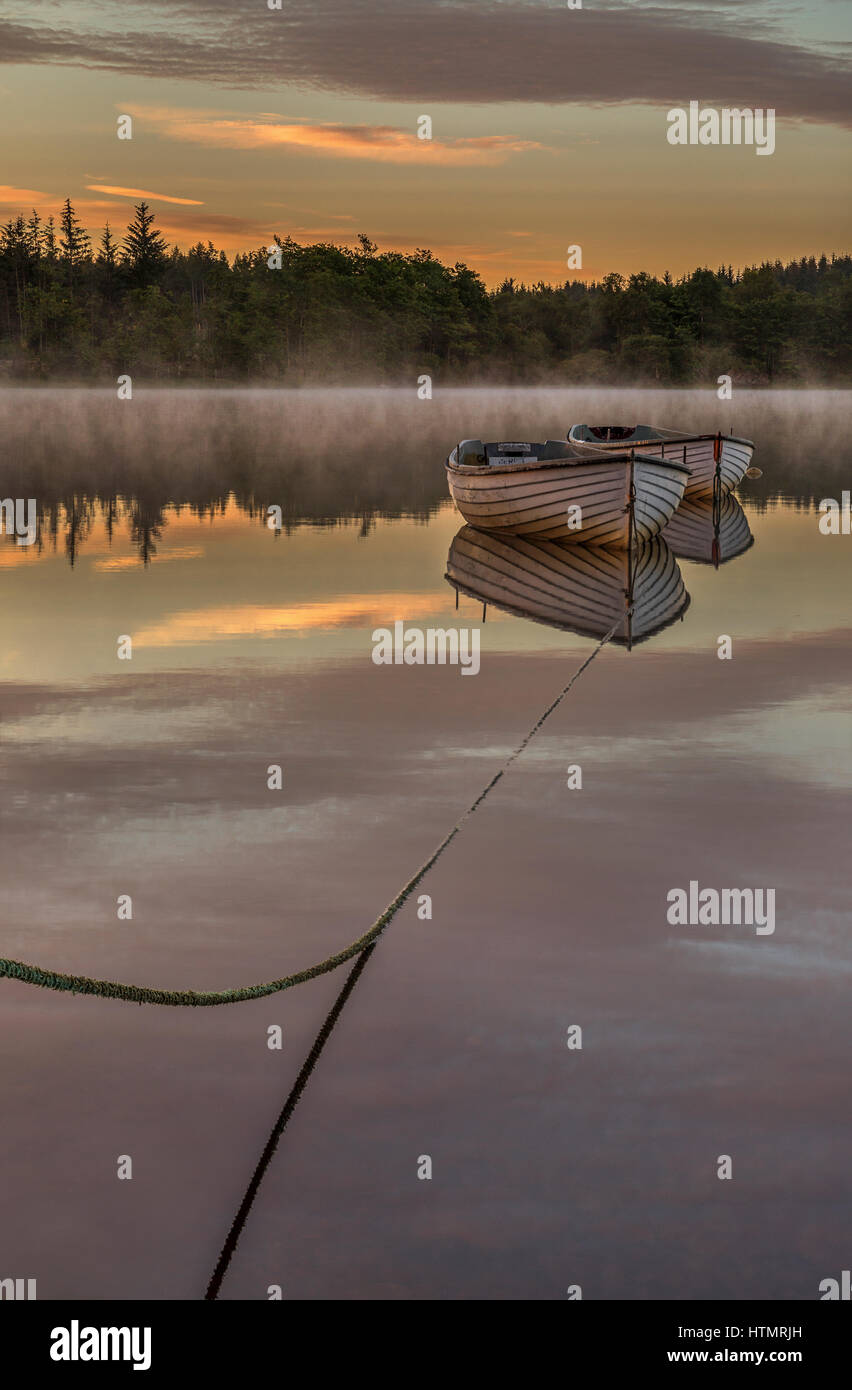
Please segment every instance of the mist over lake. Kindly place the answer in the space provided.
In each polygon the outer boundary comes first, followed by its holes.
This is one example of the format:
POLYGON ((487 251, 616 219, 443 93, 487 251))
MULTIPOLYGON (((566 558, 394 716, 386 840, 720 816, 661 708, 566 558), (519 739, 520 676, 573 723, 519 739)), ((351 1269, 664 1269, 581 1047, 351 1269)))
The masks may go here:
MULTIPOLYGON (((570 610, 572 558, 565 559, 565 622, 478 597, 451 581, 463 523, 448 497, 442 461, 460 438, 562 438, 573 421, 653 422, 750 437, 762 476, 744 480, 721 523, 706 506, 662 538, 672 611, 640 643, 605 646, 417 889, 432 900, 429 918, 409 899, 363 966, 273 1158, 221 1285, 223 1299, 262 1299, 275 1283, 292 1299, 559 1299, 577 1281, 588 1299, 814 1299, 821 1278, 847 1267, 851 944, 843 874, 850 810, 849 536, 820 533, 818 502, 850 488, 849 392, 656 391, 463 389, 422 400, 411 390, 172 390, 2 389, 2 496, 37 499, 36 543, 0 540, 2 777, 0 852, 4 905, 1 956, 57 971, 181 990, 221 989, 274 978, 321 960, 362 933, 445 836, 598 643, 570 610), (372 633, 395 624, 477 630, 481 665, 472 680, 450 665, 375 665, 372 633), (732 923, 671 924, 666 895, 701 890, 774 890, 772 934, 732 923), (734 1180, 718 1181, 718 1155, 732 1156, 734 1180), (117 659, 120 636, 132 637, 132 661, 117 659), (432 1159, 432 1181, 417 1180, 421 1155, 432 1159), (281 790, 268 789, 269 765, 282 767, 281 790), (731 638, 732 659, 717 659, 720 635, 731 638)), ((220 1009, 140 1007, 0 980, 4 1267, 38 1275, 38 1298, 199 1299, 276 1118, 344 982, 341 970, 269 998, 220 1009), (116 1181, 116 1158, 133 1155, 133 1182, 116 1181), (280 1052, 266 1046, 272 1025, 284 1034, 280 1052)), ((637 581, 627 559, 614 561, 608 603, 637 581)))
POLYGON ((216 512, 229 496, 262 524, 266 505, 279 504, 288 525, 406 516, 429 517, 447 503, 442 461, 459 439, 471 434, 498 439, 535 434, 563 439, 573 420, 617 417, 627 423, 665 419, 699 432, 730 432, 758 439, 763 478, 745 483, 745 495, 757 505, 774 496, 812 503, 847 481, 852 450, 846 425, 850 393, 836 390, 736 391, 734 400, 719 400, 714 390, 681 391, 491 388, 438 390, 432 400, 420 400, 412 389, 137 389, 130 401, 121 401, 113 389, 0 388, 0 426, 4 440, 4 487, 13 496, 36 496, 51 528, 59 525, 57 513, 76 499, 87 506, 126 502, 161 523, 176 507, 216 512))

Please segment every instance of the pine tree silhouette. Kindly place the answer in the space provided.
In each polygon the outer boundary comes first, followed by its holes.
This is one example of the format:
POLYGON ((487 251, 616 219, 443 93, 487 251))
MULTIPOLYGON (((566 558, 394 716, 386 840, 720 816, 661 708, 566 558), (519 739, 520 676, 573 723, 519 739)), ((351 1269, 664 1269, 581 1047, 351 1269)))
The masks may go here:
POLYGON ((107 220, 101 237, 97 259, 98 263, 110 269, 114 268, 117 263, 117 245, 107 220))
POLYGON ((89 260, 91 253, 91 244, 89 235, 80 222, 72 206, 70 198, 66 198, 60 216, 60 237, 59 242, 60 256, 65 265, 69 287, 73 287, 76 272, 89 260))
POLYGON ((165 264, 167 250, 165 241, 161 233, 153 227, 154 215, 144 201, 135 206, 135 215, 128 227, 123 242, 123 261, 135 283, 143 287, 153 282, 165 264))

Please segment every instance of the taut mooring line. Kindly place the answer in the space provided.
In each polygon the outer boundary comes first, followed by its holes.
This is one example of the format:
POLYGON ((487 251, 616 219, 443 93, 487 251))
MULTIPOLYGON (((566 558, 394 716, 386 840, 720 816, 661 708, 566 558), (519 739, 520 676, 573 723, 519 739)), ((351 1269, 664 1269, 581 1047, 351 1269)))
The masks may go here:
POLYGON ((248 1216, 281 1137, 300 1099, 315 1066, 359 977, 375 947, 374 942, 362 952, 352 968, 319 1033, 295 1081, 266 1143, 227 1236, 205 1295, 205 1300, 216 1300, 248 1216))
POLYGON ((467 820, 476 811, 568 693, 580 676, 610 640, 618 627, 632 616, 634 605, 630 605, 573 674, 566 685, 545 710, 483 790, 463 813, 434 851, 366 932, 346 947, 313 966, 273 981, 218 991, 174 991, 52 972, 31 964, 0 958, 0 976, 53 990, 167 1006, 214 1006, 243 1002, 271 995, 330 972, 374 943, 459 832, 467 820))

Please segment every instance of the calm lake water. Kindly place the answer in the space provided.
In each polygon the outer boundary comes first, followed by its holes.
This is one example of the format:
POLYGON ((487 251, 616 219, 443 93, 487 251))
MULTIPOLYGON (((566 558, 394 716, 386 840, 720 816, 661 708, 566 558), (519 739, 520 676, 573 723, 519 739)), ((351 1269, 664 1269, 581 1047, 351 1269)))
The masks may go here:
MULTIPOLYGON (((410 898, 364 966, 274 1156, 222 1284, 222 1298, 264 1299, 274 1283, 291 1299, 560 1299, 578 1283, 585 1298, 816 1299, 820 1281, 849 1267, 852 1155, 849 1080, 852 966, 847 861, 852 788, 850 536, 819 533, 817 503, 852 486, 849 393, 670 392, 542 390, 415 392, 136 391, 129 403, 107 391, 0 390, 0 495, 38 499, 39 533, 31 547, 0 538, 3 906, 0 955, 72 973, 175 988, 218 989, 273 978, 316 962, 362 933, 427 857, 596 645, 590 637, 481 605, 444 578, 461 520, 447 497, 442 460, 458 438, 557 438, 576 420, 642 421, 751 436, 763 477, 742 484, 730 548, 705 517, 702 563, 671 542, 689 604, 644 643, 605 647, 423 882, 432 920, 410 898), (474 680, 451 666, 374 666, 371 632, 398 621, 479 629, 482 667, 474 680), (666 895, 693 880, 702 887, 775 889, 775 928, 670 925, 666 895), (265 525, 267 506, 282 507, 281 533, 265 525), (132 661, 117 660, 119 636, 133 637, 132 661), (132 895, 132 920, 116 919, 121 894, 132 895), (266 787, 271 763, 283 767, 282 790, 266 787), (732 638, 732 660, 717 659, 720 635, 732 638), (568 787, 570 765, 582 767, 582 790, 568 787), (720 1155, 732 1158, 732 1179, 717 1177, 720 1155), (582 1050, 565 1045, 573 1025, 582 1027, 582 1050)), ((201 1299, 267 1136, 344 981, 346 968, 275 997, 220 1009, 165 1009, 52 993, 0 979, 2 1277, 37 1277, 39 1297, 201 1299), (117 1179, 119 1155, 132 1157, 132 1181, 117 1179), (270 1026, 284 1030, 281 1051, 267 1047, 270 1026)))

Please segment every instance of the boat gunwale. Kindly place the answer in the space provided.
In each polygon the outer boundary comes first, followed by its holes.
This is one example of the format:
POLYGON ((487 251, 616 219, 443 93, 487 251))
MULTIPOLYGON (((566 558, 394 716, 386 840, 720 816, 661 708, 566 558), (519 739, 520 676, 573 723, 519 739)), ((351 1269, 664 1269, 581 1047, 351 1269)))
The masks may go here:
MULTIPOLYGON (((609 463, 631 463, 631 451, 625 450, 604 451, 593 446, 589 455, 574 457, 568 456, 547 460, 501 464, 465 465, 453 461, 458 445, 445 460, 446 471, 463 476, 490 475, 499 476, 515 472, 522 473, 540 469, 573 467, 609 463)), ((691 468, 677 460, 645 454, 644 457, 669 469, 691 475, 691 468)))
POLYGON ((679 431, 669 430, 660 432, 660 437, 654 439, 631 441, 592 441, 572 439, 571 434, 574 429, 586 427, 582 425, 571 425, 566 436, 567 441, 576 447, 586 447, 605 452, 611 443, 620 449, 627 444, 632 449, 675 441, 682 443, 694 443, 720 440, 746 445, 755 450, 754 440, 720 432, 698 434, 690 434, 679 431))

